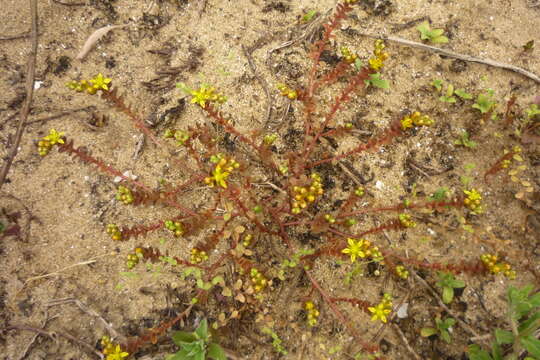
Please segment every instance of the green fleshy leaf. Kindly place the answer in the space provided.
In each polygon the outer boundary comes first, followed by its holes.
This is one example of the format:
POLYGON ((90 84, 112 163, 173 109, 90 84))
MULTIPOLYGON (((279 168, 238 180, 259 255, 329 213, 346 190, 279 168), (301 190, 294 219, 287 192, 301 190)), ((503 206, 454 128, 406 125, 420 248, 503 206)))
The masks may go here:
POLYGON ((227 360, 225 352, 221 346, 215 343, 210 343, 208 347, 208 357, 213 359, 216 360, 227 360))

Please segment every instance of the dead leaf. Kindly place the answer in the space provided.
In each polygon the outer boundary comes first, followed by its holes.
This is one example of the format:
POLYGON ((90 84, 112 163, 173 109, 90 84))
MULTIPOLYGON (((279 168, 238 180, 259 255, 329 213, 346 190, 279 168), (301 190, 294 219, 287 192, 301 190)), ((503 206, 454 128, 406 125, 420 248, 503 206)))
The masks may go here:
POLYGON ((82 61, 85 57, 100 39, 110 31, 114 29, 129 26, 132 24, 125 24, 123 25, 110 25, 100 28, 95 31, 88 37, 81 50, 75 58, 82 61))

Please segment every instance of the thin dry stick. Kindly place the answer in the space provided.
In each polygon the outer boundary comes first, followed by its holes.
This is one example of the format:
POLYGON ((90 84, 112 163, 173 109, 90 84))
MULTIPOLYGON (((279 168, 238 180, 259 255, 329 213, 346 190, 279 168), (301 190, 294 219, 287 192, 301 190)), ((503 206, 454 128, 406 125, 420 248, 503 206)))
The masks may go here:
POLYGON ((75 298, 66 298, 54 300, 46 304, 47 307, 49 307, 61 305, 71 303, 75 304, 80 310, 87 314, 100 320, 108 330, 113 337, 120 340, 120 342, 125 342, 126 338, 115 330, 110 323, 105 320, 102 316, 95 311, 88 308, 86 304, 75 298))
POLYGON ((42 328, 38 328, 23 324, 13 324, 2 330, 10 331, 8 330, 13 330, 30 331, 39 333, 39 334, 47 336, 53 340, 56 340, 56 335, 60 336, 86 348, 88 351, 94 354, 103 360, 105 356, 100 352, 94 349, 94 347, 80 340, 69 334, 57 331, 48 331, 42 328))
POLYGON ((397 324, 392 324, 393 329, 397 332, 404 344, 408 351, 413 355, 416 360, 422 360, 422 359, 410 345, 407 339, 404 334, 400 328, 397 324))
POLYGON ((35 69, 37 49, 37 36, 38 28, 37 21, 38 17, 37 10, 37 0, 29 0, 31 13, 31 29, 32 45, 28 60, 26 79, 26 98, 20 114, 20 118, 14 142, 8 154, 0 173, 0 190, 4 183, 12 163, 18 151, 24 129, 25 129, 27 119, 32 101, 34 86, 35 69))
MULTIPOLYGON (((18 360, 23 360, 27 355, 34 343, 40 335, 40 333, 36 333, 28 344, 23 352, 20 356, 18 360)), ((49 317, 48 311, 46 309, 45 311, 45 318, 41 326, 44 329, 47 325, 48 322, 53 319, 58 317, 58 315, 52 316, 54 317, 49 317)))
POLYGON ((489 59, 485 59, 463 54, 457 53, 450 50, 447 50, 424 44, 397 37, 380 34, 360 33, 360 35, 372 38, 386 40, 407 46, 429 51, 442 55, 466 61, 479 63, 515 72, 531 79, 540 84, 540 77, 537 75, 522 68, 517 67, 513 65, 499 62, 489 59))
POLYGON ((52 120, 78 112, 83 111, 87 111, 94 110, 97 108, 96 107, 92 105, 84 107, 75 109, 62 112, 61 112, 57 114, 37 119, 27 122, 27 126, 28 125, 36 123, 46 122, 52 120))
POLYGON ((59 270, 54 272, 29 278, 25 281, 23 287, 29 283, 29 282, 48 277, 56 275, 58 275, 64 271, 71 268, 78 266, 91 264, 96 262, 98 258, 106 256, 111 256, 111 254, 103 254, 92 259, 70 265, 59 270))
POLYGON ((249 66, 251 71, 263 89, 265 93, 267 99, 267 103, 265 121, 265 128, 267 128, 270 121, 272 109, 272 97, 269 90, 267 83, 265 80, 258 72, 252 57, 252 53, 254 49, 248 49, 246 46, 242 45, 242 50, 244 54, 248 61, 249 66))
POLYGON ((440 297, 431 287, 427 282, 418 275, 415 271, 411 269, 412 274, 414 274, 416 279, 427 289, 438 302, 441 307, 459 323, 464 330, 468 332, 475 337, 479 338, 480 336, 472 327, 465 322, 459 318, 459 316, 443 303, 440 297))

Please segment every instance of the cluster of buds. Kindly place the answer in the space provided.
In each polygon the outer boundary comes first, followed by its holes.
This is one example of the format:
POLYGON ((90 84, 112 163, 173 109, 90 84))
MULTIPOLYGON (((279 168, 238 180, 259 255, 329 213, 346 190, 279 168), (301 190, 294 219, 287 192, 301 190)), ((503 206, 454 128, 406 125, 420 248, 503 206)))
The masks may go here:
POLYGON ((127 268, 131 270, 133 268, 138 264, 140 260, 143 256, 143 249, 139 247, 135 248, 134 253, 130 254, 127 255, 127 259, 126 264, 127 268))
POLYGON ((304 308, 307 312, 307 319, 308 325, 312 327, 316 325, 320 314, 319 310, 315 307, 315 304, 311 301, 306 301, 304 304, 304 308))
POLYGON ((192 248, 191 250, 190 261, 193 264, 198 264, 208 259, 208 255, 207 254, 204 250, 201 250, 196 248, 192 248))
POLYGON ((486 268, 493 274, 497 274, 501 273, 505 276, 510 279, 515 279, 517 273, 512 269, 511 265, 505 262, 499 260, 498 255, 487 254, 483 254, 480 258, 486 268))
POLYGON ((254 287, 255 292, 259 292, 263 290, 268 284, 268 281, 264 275, 255 268, 251 268, 250 273, 250 275, 251 281, 254 287))
POLYGON ((374 71, 378 71, 383 67, 384 63, 385 60, 389 57, 388 53, 384 51, 385 47, 384 41, 380 39, 377 39, 374 44, 374 49, 373 53, 376 57, 373 57, 368 60, 370 68, 374 70, 374 71))
POLYGON ((211 187, 218 186, 225 188, 227 188, 227 184, 226 180, 232 171, 239 168, 241 164, 237 163, 233 157, 228 159, 222 154, 221 153, 212 156, 210 160, 211 162, 216 164, 211 176, 204 179, 204 182, 211 187))
POLYGON ((336 221, 335 217, 333 215, 329 214, 325 214, 324 217, 325 220, 330 224, 334 224, 336 221))
POLYGON ((133 203, 134 199, 133 195, 130 189, 124 186, 120 185, 117 192, 116 196, 116 200, 120 201, 125 204, 128 205, 132 203, 133 203))
POLYGON ((39 155, 44 156, 48 154, 54 145, 59 144, 64 144, 64 132, 58 132, 52 128, 48 135, 39 140, 37 145, 38 147, 38 151, 39 155))
POLYGON ((385 293, 380 303, 374 307, 368 307, 368 309, 372 314, 371 320, 374 321, 380 320, 384 323, 388 322, 387 321, 387 316, 392 310, 392 299, 390 294, 385 293))
POLYGON ((355 190, 355 195, 359 197, 361 197, 365 195, 365 189, 362 187, 357 187, 355 190))
POLYGON ((409 273, 407 269, 402 265, 398 265, 397 267, 396 265, 395 271, 398 276, 403 279, 407 279, 409 277, 409 273))
POLYGON ((293 190, 294 196, 292 203, 292 208, 291 210, 293 214, 299 214, 302 209, 306 208, 309 203, 313 203, 316 199, 324 193, 322 185, 321 178, 318 174, 314 173, 311 176, 311 182, 309 186, 299 187, 301 186, 294 186, 293 190))
POLYGON ((193 90, 188 88, 183 84, 177 84, 177 86, 192 96, 191 103, 197 104, 202 108, 206 108, 207 103, 214 102, 222 104, 228 99, 222 95, 217 93, 215 87, 208 84, 202 84, 198 90, 193 90))
POLYGON ((411 215, 403 213, 398 215, 399 220, 401 225, 402 226, 406 228, 413 228, 417 226, 417 223, 412 220, 411 215))
POLYGON ((374 261, 379 262, 384 259, 378 247, 373 245, 370 241, 363 239, 358 240, 353 238, 347 238, 348 246, 341 251, 342 253, 350 256, 352 264, 359 258, 370 258, 374 261))
POLYGON ((276 133, 272 133, 264 136, 263 141, 266 146, 270 146, 277 140, 278 136, 276 133))
POLYGON ((483 210, 481 204, 482 197, 480 193, 475 189, 470 189, 472 190, 464 190, 465 195, 467 195, 467 196, 463 201, 466 207, 470 210, 472 214, 478 214, 482 213, 483 210))
POLYGON ((89 80, 71 81, 66 84, 69 88, 78 92, 86 92, 91 95, 96 94, 98 90, 105 91, 109 91, 109 85, 111 82, 111 78, 104 78, 100 72, 97 76, 89 80))
POLYGON ((112 342, 108 336, 102 336, 100 343, 102 347, 102 353, 106 356, 105 360, 121 360, 129 356, 129 353, 122 350, 121 346, 112 342))
POLYGON ((424 126, 430 126, 434 124, 434 120, 430 118, 430 117, 426 115, 422 115, 420 112, 416 111, 411 114, 404 117, 400 120, 401 125, 403 130, 405 130, 409 128, 424 126))
POLYGON ((281 83, 276 85, 278 86, 277 87, 281 94, 281 95, 286 97, 290 99, 290 100, 294 100, 297 99, 298 95, 297 91, 290 88, 286 85, 281 83))
POLYGON ((106 230, 107 234, 109 234, 112 239, 113 240, 118 241, 122 240, 122 234, 119 228, 116 224, 109 224, 106 226, 106 230))
POLYGON ((164 224, 165 228, 172 232, 173 232, 174 236, 177 237, 184 235, 185 231, 184 225, 180 222, 178 221, 168 220, 164 222, 164 224))
POLYGON ((243 239, 242 244, 245 247, 247 247, 251 245, 253 239, 253 235, 251 234, 246 234, 243 239))
POLYGON ((357 54, 354 53, 350 51, 351 50, 347 47, 341 47, 341 54, 343 57, 343 59, 346 63, 351 64, 355 63, 355 62, 358 58, 357 54))
POLYGON ((166 129, 164 136, 166 138, 173 138, 177 141, 178 145, 183 146, 189 138, 190 137, 188 132, 182 130, 166 129))

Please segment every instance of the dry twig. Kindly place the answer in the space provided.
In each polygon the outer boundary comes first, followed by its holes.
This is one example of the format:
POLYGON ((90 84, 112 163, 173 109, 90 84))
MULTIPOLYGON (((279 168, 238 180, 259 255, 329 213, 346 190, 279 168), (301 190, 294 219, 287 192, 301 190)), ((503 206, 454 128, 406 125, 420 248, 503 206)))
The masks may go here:
POLYGON ((75 298, 66 298, 54 300, 46 304, 47 307, 57 306, 60 305, 72 303, 76 305, 82 311, 87 314, 100 320, 108 330, 113 337, 120 340, 120 342, 125 342, 126 338, 115 330, 110 323, 106 321, 103 317, 93 310, 89 309, 84 303, 75 298))
POLYGON ((540 77, 537 75, 531 72, 513 65, 499 62, 489 59, 485 59, 458 53, 429 45, 397 37, 380 34, 360 33, 360 35, 372 38, 385 40, 394 42, 402 45, 416 48, 436 53, 445 56, 469 62, 474 62, 483 64, 494 67, 500 68, 518 73, 533 80, 538 83, 540 83, 540 77))
POLYGON ((29 0, 31 13, 31 29, 32 45, 28 60, 26 79, 26 98, 20 113, 20 117, 14 143, 9 151, 6 159, 0 172, 0 190, 4 183, 10 168, 17 153, 26 124, 27 117, 30 111, 30 106, 32 102, 34 86, 35 70, 37 47, 38 20, 37 5, 37 0, 29 0))
POLYGON ((265 93, 267 99, 267 103, 265 121, 265 128, 267 128, 270 121, 272 109, 272 97, 269 90, 267 82, 265 80, 258 72, 252 57, 253 48, 248 48, 242 44, 242 49, 245 57, 247 58, 250 69, 257 80, 263 89, 265 93))

